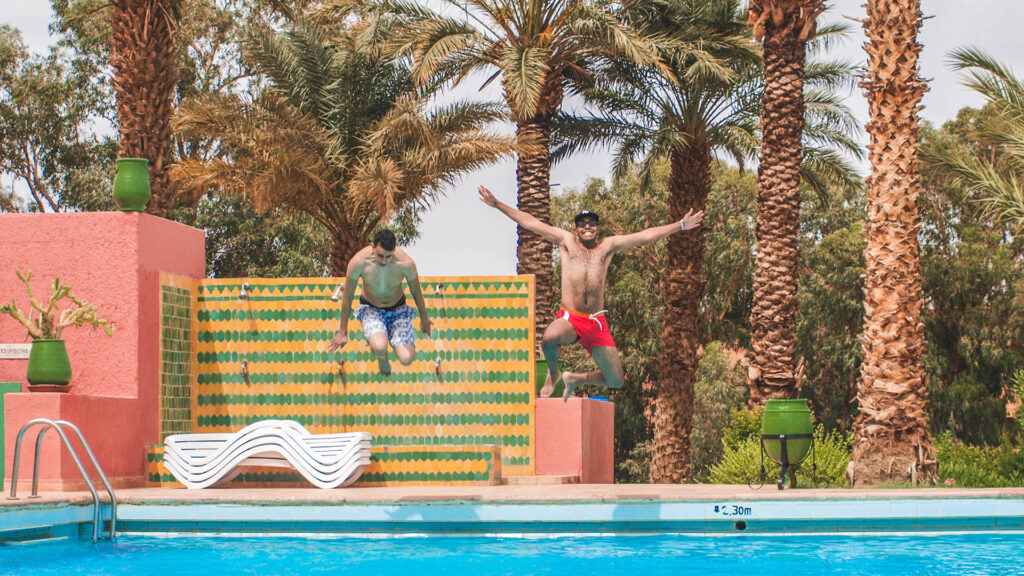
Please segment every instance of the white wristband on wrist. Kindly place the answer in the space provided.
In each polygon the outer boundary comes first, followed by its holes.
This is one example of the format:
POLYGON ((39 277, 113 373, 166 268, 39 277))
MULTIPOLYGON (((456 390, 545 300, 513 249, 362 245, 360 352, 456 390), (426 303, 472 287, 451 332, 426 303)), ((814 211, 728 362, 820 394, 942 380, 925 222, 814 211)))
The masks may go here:
POLYGON ((680 223, 681 230, 685 230, 685 221, 681 220, 680 223))

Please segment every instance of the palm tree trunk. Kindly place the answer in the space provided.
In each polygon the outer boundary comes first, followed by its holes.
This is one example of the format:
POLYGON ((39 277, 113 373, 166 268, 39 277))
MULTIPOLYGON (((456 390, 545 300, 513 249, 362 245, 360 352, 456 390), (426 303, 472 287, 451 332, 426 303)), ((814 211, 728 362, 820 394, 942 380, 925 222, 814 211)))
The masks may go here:
POLYGON ((754 280, 754 299, 751 313, 752 353, 748 370, 748 381, 751 391, 751 402, 760 402, 765 399, 795 397, 799 392, 796 374, 795 327, 797 308, 797 282, 801 147, 805 108, 803 94, 806 40, 813 30, 815 19, 822 9, 822 0, 762 0, 753 2, 748 18, 758 38, 763 38, 763 56, 765 64, 765 90, 762 102, 762 151, 758 170, 756 235, 757 251, 754 280))
POLYGON ((921 321, 922 287, 918 238, 920 223, 917 201, 922 190, 918 163, 920 102, 928 86, 919 75, 917 34, 922 22, 919 0, 869 0, 867 5, 868 77, 864 83, 868 91, 871 176, 868 180, 869 192, 865 287, 865 321, 862 342, 864 356, 858 386, 859 414, 854 423, 854 448, 847 470, 848 483, 855 485, 877 484, 888 480, 934 483, 938 476, 927 425, 927 377, 921 358, 925 345, 924 327, 921 321))
POLYGON ((331 237, 330 260, 330 272, 332 276, 342 277, 346 275, 348 263, 357 252, 369 244, 369 240, 357 232, 354 232, 354 228, 332 228, 330 230, 331 237))
MULTIPOLYGON (((694 387, 697 365, 697 349, 700 343, 700 304, 706 284, 703 275, 706 230, 702 227, 694 231, 674 234, 668 238, 667 272, 662 289, 665 301, 654 416, 654 431, 651 450, 651 481, 657 483, 678 483, 687 480, 690 474, 694 387)), ((700 139, 696 139, 688 148, 673 150, 670 157, 669 194, 669 215, 671 220, 678 221, 691 209, 695 211, 704 210, 711 187, 710 168, 710 148, 700 139)))
POLYGON ((175 60, 176 53, 174 35, 176 6, 181 0, 115 0, 113 4, 111 64, 114 70, 113 85, 116 93, 119 136, 119 157, 148 158, 152 193, 146 212, 165 217, 170 209, 173 192, 168 170, 171 146, 170 118, 173 111, 173 96, 177 79, 175 60))
MULTIPOLYGON (((517 141, 530 144, 521 149, 517 163, 518 209, 546 223, 550 223, 550 173, 551 165, 549 149, 550 139, 549 121, 545 118, 535 118, 530 122, 520 123, 517 127, 517 141)), ((553 290, 553 245, 534 233, 518 227, 517 274, 533 274, 535 278, 535 344, 539 347, 544 328, 548 325, 555 304, 553 290)))

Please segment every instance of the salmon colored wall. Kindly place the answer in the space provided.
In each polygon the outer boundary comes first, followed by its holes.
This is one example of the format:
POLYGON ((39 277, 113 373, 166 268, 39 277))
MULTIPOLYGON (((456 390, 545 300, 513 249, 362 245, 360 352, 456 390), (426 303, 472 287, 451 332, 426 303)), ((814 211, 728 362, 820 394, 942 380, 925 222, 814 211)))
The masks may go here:
MULTIPOLYGON (((5 397, 7 462, 13 462, 14 441, 19 428, 31 417, 63 418, 80 425, 108 475, 131 483, 144 478, 144 446, 158 440, 156 417, 159 375, 159 275, 161 271, 196 278, 205 276, 205 236, 203 231, 142 213, 103 212, 99 213, 27 214, 0 215, 0 300, 8 302, 13 298, 23 309, 28 305, 24 286, 14 273, 16 269, 33 272, 32 287, 37 300, 47 298, 54 276, 72 287, 74 295, 98 307, 99 315, 118 326, 112 339, 85 327, 64 331, 73 370, 72 386, 69 394, 26 392, 5 397)), ((78 481, 79 472, 51 437, 44 448, 40 482, 56 485, 78 481)), ((22 342, 26 330, 7 315, 0 317, 0 343, 22 342)), ((26 360, 0 360, 0 381, 25 381, 26 360)), ((32 474, 25 453, 19 473, 23 478, 32 474)))
POLYGON ((614 483, 614 404, 610 402, 583 398, 570 398, 566 403, 560 398, 536 398, 536 474, 541 475, 578 475, 581 483, 614 483))

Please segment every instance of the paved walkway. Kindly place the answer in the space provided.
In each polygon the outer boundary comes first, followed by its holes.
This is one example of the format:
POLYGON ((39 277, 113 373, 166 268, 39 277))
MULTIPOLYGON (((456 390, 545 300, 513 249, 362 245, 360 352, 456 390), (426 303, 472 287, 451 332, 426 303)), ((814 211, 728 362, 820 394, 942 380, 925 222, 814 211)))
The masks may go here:
MULTIPOLYGON (((767 500, 791 499, 834 500, 929 498, 995 498, 1024 499, 1024 488, 966 489, 962 488, 872 489, 811 489, 779 490, 773 485, 766 485, 757 491, 743 485, 572 484, 568 485, 438 486, 344 488, 329 490, 310 488, 228 488, 197 490, 178 488, 125 488, 116 490, 118 501, 123 504, 166 502, 238 502, 265 503, 336 502, 419 502, 426 501, 521 502, 602 501, 643 500, 662 501, 767 500)), ((20 493, 17 500, 0 499, 0 506, 29 506, 43 503, 91 501, 89 492, 43 493, 36 499, 26 498, 28 490, 20 493)))

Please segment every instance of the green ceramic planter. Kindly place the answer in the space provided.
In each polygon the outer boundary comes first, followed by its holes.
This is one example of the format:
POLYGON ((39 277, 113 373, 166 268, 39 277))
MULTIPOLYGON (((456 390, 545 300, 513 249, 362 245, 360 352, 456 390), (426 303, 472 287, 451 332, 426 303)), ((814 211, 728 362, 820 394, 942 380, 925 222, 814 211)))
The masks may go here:
POLYGON ((122 158, 117 160, 113 189, 113 199, 121 211, 142 211, 150 199, 151 193, 148 164, 148 160, 143 158, 122 158))
POLYGON ((69 357, 64 340, 58 339, 37 339, 33 341, 29 356, 27 375, 27 380, 31 386, 66 386, 70 383, 72 376, 69 357))
MULTIPOLYGON (((813 423, 810 411, 806 399, 772 399, 767 401, 764 411, 762 425, 762 434, 771 436, 786 435, 787 460, 789 464, 799 464, 807 455, 810 449, 812 440, 810 436, 813 432, 813 423), (809 435, 806 438, 789 438, 793 435, 809 435)), ((766 439, 764 441, 765 450, 770 458, 777 463, 781 463, 781 441, 777 439, 766 439)))

